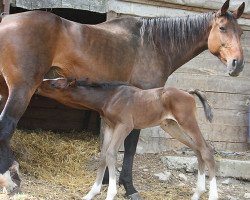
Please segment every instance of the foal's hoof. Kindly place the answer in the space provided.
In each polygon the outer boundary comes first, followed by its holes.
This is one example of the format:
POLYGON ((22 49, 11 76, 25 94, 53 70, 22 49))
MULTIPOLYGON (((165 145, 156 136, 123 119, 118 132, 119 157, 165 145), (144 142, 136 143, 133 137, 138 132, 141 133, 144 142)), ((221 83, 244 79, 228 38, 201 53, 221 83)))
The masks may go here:
POLYGON ((132 200, 143 200, 143 199, 140 195, 139 193, 135 193, 128 196, 128 198, 132 200))

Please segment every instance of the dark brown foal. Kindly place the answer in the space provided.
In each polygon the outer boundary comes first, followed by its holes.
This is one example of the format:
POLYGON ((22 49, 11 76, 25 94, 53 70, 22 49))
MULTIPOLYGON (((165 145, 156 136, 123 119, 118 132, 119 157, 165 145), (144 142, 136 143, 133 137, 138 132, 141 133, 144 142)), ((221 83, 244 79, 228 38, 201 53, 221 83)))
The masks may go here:
POLYGON ((91 199, 100 192, 104 173, 106 166, 109 168, 109 185, 106 200, 113 200, 117 192, 116 185, 115 165, 117 152, 120 146, 132 129, 140 129, 160 125, 163 129, 181 142, 193 149, 197 156, 199 169, 197 187, 192 199, 194 200, 199 199, 200 195, 205 191, 205 171, 204 173, 205 164, 208 168, 210 181, 210 187, 209 200, 214 200, 218 199, 217 188, 215 174, 215 163, 212 150, 204 139, 199 129, 195 115, 196 106, 194 97, 190 94, 196 94, 202 102, 207 119, 211 121, 212 117, 211 109, 205 97, 200 92, 196 90, 189 93, 175 88, 160 88, 144 90, 122 83, 90 83, 86 81, 70 81, 64 78, 44 80, 37 91, 38 94, 49 97, 67 105, 73 105, 74 107, 81 108, 86 107, 98 111, 103 118, 106 125, 104 132, 104 139, 101 153, 100 162, 95 183, 90 191, 83 199, 87 200, 91 199))

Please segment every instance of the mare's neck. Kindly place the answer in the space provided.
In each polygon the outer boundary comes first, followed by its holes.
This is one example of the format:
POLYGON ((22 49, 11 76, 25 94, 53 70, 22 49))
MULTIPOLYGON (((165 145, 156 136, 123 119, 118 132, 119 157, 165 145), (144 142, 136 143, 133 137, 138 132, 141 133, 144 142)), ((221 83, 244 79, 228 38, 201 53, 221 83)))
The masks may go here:
POLYGON ((154 49, 158 52, 160 59, 164 60, 164 65, 168 68, 166 69, 168 76, 181 66, 196 56, 208 48, 207 42, 208 38, 212 25, 212 21, 214 17, 213 12, 207 13, 199 14, 191 16, 177 17, 168 17, 141 19, 143 20, 143 24, 141 28, 141 34, 143 38, 143 42, 149 42, 154 49))

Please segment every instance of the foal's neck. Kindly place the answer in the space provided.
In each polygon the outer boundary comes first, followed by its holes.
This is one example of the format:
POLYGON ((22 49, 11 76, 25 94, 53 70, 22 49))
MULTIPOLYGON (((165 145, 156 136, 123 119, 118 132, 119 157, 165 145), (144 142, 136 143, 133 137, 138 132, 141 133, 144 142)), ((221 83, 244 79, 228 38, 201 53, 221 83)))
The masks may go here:
POLYGON ((119 86, 128 85, 125 83, 116 82, 114 83, 90 83, 90 84, 84 81, 77 81, 77 86, 69 91, 69 93, 72 99, 76 102, 87 108, 95 110, 101 114, 102 114, 102 110, 106 103, 108 103, 110 99, 115 92, 119 86))

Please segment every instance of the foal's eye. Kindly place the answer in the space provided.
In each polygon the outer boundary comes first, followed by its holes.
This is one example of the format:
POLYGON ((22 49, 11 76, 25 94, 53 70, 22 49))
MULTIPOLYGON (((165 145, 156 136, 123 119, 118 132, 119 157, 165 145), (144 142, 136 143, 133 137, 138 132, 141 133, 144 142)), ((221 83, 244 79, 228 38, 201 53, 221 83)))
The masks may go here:
POLYGON ((223 27, 219 27, 219 28, 221 32, 225 32, 226 30, 226 28, 222 26, 223 27))

